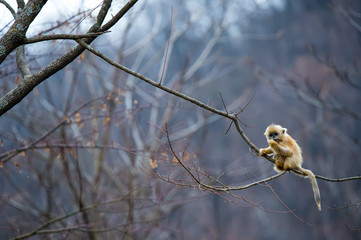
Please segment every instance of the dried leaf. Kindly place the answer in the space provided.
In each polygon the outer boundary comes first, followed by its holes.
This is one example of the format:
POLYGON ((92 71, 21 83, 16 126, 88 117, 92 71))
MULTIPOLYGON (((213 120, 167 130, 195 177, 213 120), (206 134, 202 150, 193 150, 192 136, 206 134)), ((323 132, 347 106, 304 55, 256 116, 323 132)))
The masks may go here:
POLYGON ((163 152, 162 154, 161 152, 161 156, 164 157, 165 161, 168 161, 169 163, 169 155, 168 154, 163 152))
POLYGON ((105 125, 109 124, 109 123, 111 119, 108 115, 107 117, 105 117, 103 121, 103 125, 105 125))
POLYGON ((81 62, 84 58, 84 54, 83 53, 79 55, 78 61, 81 62))
POLYGON ((126 95, 125 91, 120 89, 119 88, 118 93, 121 95, 119 96, 125 97, 126 95))
POLYGON ((72 124, 72 120, 70 119, 66 116, 64 116, 63 121, 67 124, 71 125, 72 124))
POLYGON ((154 169, 158 167, 158 165, 156 161, 157 160, 151 159, 150 158, 149 163, 151 168, 154 169))
POLYGON ((18 169, 19 173, 23 172, 22 171, 21 168, 21 164, 17 162, 14 162, 14 164, 18 169))
POLYGON ((116 97, 115 100, 115 102, 119 103, 117 104, 122 104, 123 101, 121 101, 123 100, 118 97, 116 97))
POLYGON ((107 109, 107 105, 105 103, 101 103, 100 106, 100 108, 102 111, 106 111, 107 109))
POLYGON ((19 76, 16 76, 15 79, 15 85, 18 85, 19 81, 20 77, 19 79, 19 76))
POLYGON ((75 122, 78 123, 81 121, 80 113, 78 111, 75 116, 75 122))

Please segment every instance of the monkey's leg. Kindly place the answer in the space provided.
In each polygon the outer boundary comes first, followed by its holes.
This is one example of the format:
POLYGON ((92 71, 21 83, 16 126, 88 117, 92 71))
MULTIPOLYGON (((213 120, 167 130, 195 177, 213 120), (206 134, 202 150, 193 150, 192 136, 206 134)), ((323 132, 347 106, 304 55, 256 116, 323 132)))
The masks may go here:
POLYGON ((288 147, 281 146, 276 142, 272 140, 270 142, 269 140, 270 147, 276 151, 274 152, 276 152, 285 157, 290 157, 294 154, 293 153, 288 147))
POLYGON ((281 147, 280 145, 279 149, 280 153, 285 157, 290 157, 294 154, 293 153, 288 147, 281 147))

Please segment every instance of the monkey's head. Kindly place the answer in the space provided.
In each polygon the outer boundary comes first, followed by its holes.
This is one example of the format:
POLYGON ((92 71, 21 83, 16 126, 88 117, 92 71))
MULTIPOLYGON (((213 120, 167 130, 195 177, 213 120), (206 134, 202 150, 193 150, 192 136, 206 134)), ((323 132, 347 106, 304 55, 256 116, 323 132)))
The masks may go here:
POLYGON ((279 125, 272 124, 268 126, 264 134, 266 137, 267 141, 273 140, 277 142, 278 142, 282 141, 285 135, 287 135, 287 129, 279 125))

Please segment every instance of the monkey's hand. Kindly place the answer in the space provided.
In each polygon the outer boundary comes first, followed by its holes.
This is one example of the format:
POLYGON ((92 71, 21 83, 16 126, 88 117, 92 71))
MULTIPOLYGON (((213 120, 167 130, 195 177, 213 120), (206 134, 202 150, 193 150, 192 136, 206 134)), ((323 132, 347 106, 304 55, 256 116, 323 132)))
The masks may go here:
POLYGON ((265 156, 266 154, 266 150, 263 148, 262 147, 259 151, 259 156, 265 156))
POLYGON ((278 145, 276 142, 277 141, 272 140, 268 140, 270 141, 268 142, 271 148, 276 149, 278 149, 279 146, 278 145))
POLYGON ((268 154, 272 154, 273 152, 271 148, 269 147, 267 148, 261 148, 259 151, 259 156, 264 156, 268 154))

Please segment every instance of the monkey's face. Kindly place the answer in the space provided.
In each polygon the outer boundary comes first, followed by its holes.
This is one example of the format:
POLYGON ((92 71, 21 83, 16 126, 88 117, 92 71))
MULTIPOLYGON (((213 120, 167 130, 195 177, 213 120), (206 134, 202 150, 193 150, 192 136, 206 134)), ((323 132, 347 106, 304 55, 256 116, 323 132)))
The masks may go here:
POLYGON ((279 137, 280 136, 278 132, 270 132, 268 135, 268 139, 271 140, 271 139, 277 141, 279 137))
POLYGON ((287 131, 287 129, 280 126, 281 125, 276 125, 272 124, 271 125, 267 127, 265 134, 264 132, 265 137, 266 135, 267 141, 273 140, 277 142, 278 142, 282 141, 284 133, 285 135, 287 131))

